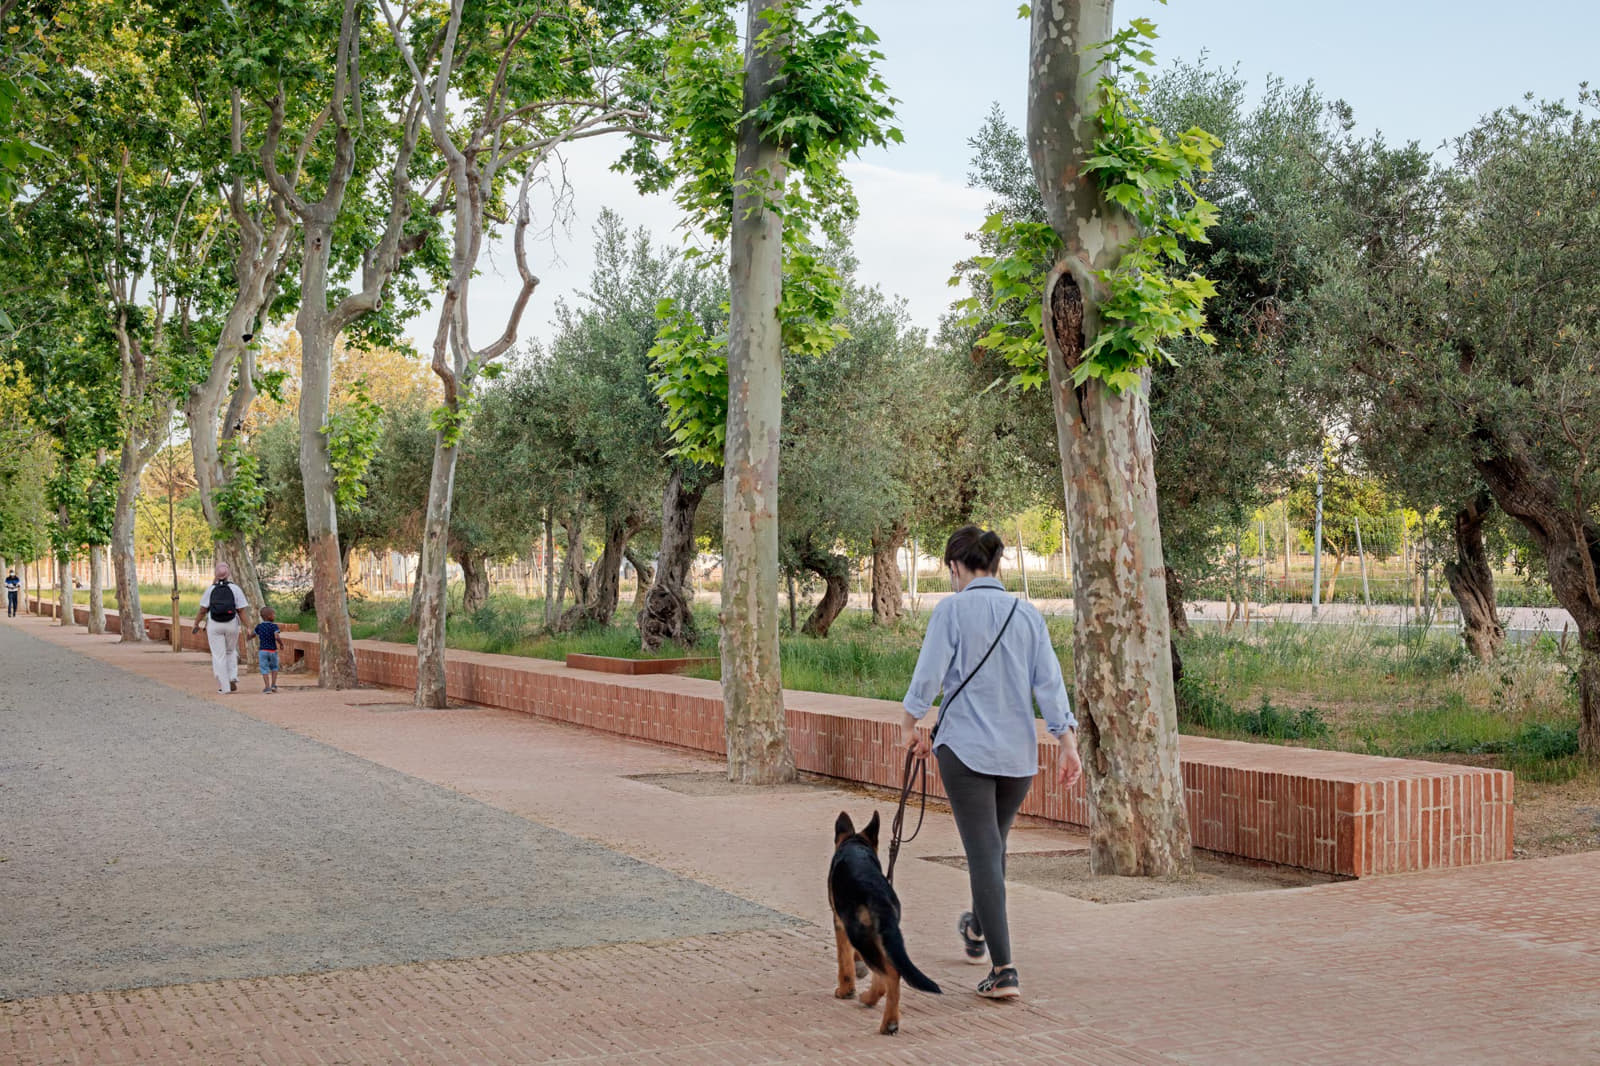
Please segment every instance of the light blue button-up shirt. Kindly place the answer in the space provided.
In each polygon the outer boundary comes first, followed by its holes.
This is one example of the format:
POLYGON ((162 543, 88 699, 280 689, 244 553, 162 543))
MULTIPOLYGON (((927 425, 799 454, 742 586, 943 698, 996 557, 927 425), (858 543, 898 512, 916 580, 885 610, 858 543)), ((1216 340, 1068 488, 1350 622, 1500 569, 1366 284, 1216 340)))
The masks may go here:
POLYGON ((939 692, 953 693, 974 670, 999 633, 1014 602, 1017 612, 988 660, 952 703, 940 709, 936 745, 949 748, 967 767, 979 773, 1011 777, 1033 776, 1038 770, 1038 741, 1034 711, 1035 699, 1049 732, 1056 737, 1077 727, 1058 661, 1042 616, 1029 603, 1017 602, 997 579, 987 577, 974 579, 963 591, 940 602, 932 613, 904 705, 913 718, 925 717, 939 692))

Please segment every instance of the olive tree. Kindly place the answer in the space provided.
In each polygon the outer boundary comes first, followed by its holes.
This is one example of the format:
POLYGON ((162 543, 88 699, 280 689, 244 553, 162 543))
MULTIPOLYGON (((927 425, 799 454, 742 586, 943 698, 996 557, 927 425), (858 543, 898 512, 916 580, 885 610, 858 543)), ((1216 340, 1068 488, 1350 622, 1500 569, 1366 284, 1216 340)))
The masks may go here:
MULTIPOLYGON (((1552 589, 1578 628, 1579 743, 1583 752, 1600 757, 1600 434, 1600 375, 1595 374, 1595 340, 1600 328, 1600 136, 1599 99, 1586 89, 1574 107, 1548 102, 1496 111, 1455 142, 1452 165, 1440 167, 1414 145, 1394 149, 1376 141, 1353 144, 1340 160, 1338 264, 1322 293, 1341 365, 1355 383, 1355 402, 1382 412, 1392 430, 1460 455, 1502 511, 1525 528, 1542 555, 1552 589)), ((1455 524, 1471 545, 1473 519, 1484 510, 1470 494, 1462 500, 1455 524)))

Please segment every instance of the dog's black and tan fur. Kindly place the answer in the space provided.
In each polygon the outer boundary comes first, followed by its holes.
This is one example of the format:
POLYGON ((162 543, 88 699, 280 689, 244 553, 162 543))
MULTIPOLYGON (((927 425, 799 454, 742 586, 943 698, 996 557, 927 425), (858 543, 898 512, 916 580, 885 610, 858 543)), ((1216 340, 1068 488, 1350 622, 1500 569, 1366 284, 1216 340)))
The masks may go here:
POLYGON ((830 904, 834 915, 838 968, 837 998, 850 998, 855 994, 856 958, 861 959, 872 973, 871 987, 861 1000, 868 1008, 885 999, 880 1034, 895 1034, 899 1027, 900 979, 919 990, 939 995, 940 987, 915 967, 908 957, 899 927, 901 905, 893 888, 885 878, 877 854, 880 824, 877 812, 859 834, 847 813, 841 812, 835 824, 836 849, 831 862, 828 883, 830 904))

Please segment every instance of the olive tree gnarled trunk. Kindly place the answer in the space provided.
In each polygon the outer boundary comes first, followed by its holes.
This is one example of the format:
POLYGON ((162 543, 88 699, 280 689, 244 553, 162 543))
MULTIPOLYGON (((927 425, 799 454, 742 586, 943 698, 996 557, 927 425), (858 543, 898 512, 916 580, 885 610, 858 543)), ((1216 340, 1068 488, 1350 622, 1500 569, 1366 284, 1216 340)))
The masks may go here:
POLYGON ((636 552, 633 546, 629 545, 624 551, 624 559, 634 569, 636 585, 632 609, 636 615, 643 610, 647 595, 654 582, 654 566, 636 552))
POLYGON ((1113 268, 1138 235, 1132 219, 1106 202, 1082 168, 1096 141, 1096 74, 1084 48, 1113 37, 1112 0, 1058 0, 1033 5, 1029 72, 1028 142, 1036 179, 1052 226, 1064 245, 1063 258, 1048 275, 1043 298, 1043 326, 1072 541, 1076 696, 1091 812, 1091 866, 1097 873, 1154 876, 1181 872, 1193 866, 1178 743, 1164 560, 1159 527, 1146 371, 1139 387, 1115 394, 1098 378, 1076 388, 1072 374, 1099 333, 1102 286, 1095 273, 1113 268))
POLYGON ((603 549, 584 585, 584 594, 574 606, 563 613, 555 625, 556 631, 569 631, 581 628, 610 626, 620 599, 621 568, 627 545, 644 525, 643 515, 631 513, 607 519, 603 549))
POLYGON ((1493 450, 1474 459, 1474 465, 1501 509, 1528 529, 1545 558, 1549 580, 1558 603, 1570 613, 1579 633, 1580 659, 1578 669, 1580 751, 1592 758, 1600 758, 1600 528, 1558 483, 1538 466, 1525 442, 1514 433, 1483 434, 1493 450))
POLYGON ((487 604, 490 592, 490 582, 488 572, 488 556, 481 551, 461 550, 456 553, 455 558, 462 571, 463 579, 463 590, 462 609, 464 614, 470 615, 480 610, 487 604))
POLYGON ((777 499, 782 397, 781 333, 778 312, 782 283, 783 219, 767 202, 780 197, 786 175, 786 153, 776 141, 764 136, 754 116, 768 100, 781 67, 777 45, 762 46, 765 15, 794 0, 748 0, 742 119, 738 130, 735 157, 735 188, 730 245, 730 332, 727 350, 728 402, 724 464, 724 490, 721 670, 730 781, 764 784, 794 780, 796 772, 786 728, 779 651, 777 499))
POLYGON ((1483 490, 1456 513, 1454 523, 1456 558, 1445 563, 1444 575, 1460 610, 1464 640, 1470 652, 1481 661, 1489 661, 1497 655, 1504 643, 1506 635, 1496 612, 1494 579, 1483 537, 1483 526, 1494 506, 1493 497, 1483 490))
POLYGON ((901 572, 898 563, 898 552, 905 542, 909 531, 903 524, 894 527, 884 534, 871 538, 871 606, 874 624, 893 625, 899 621, 903 605, 901 572))
POLYGON ((824 582, 823 594, 800 629, 807 636, 826 638, 832 625, 847 606, 849 593, 849 562, 846 557, 816 547, 808 542, 799 554, 799 561, 802 566, 819 576, 824 582))
POLYGON ((656 652, 668 641, 690 648, 698 639, 688 587, 688 575, 695 555, 694 540, 695 518, 708 483, 692 472, 686 476, 681 467, 674 467, 663 497, 661 543, 654 577, 638 619, 641 643, 645 651, 656 652))

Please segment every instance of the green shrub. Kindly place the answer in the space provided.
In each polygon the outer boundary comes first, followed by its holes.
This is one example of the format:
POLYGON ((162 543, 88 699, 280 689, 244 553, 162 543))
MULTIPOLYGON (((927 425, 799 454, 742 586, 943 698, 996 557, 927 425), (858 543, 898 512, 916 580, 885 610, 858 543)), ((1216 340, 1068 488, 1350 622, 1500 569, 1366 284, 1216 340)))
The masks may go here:
POLYGON ((1186 675, 1178 684, 1177 701, 1180 725, 1194 726, 1218 733, 1256 737, 1278 741, 1323 739, 1329 735, 1330 729, 1320 712, 1311 707, 1296 709, 1276 706, 1264 695, 1254 711, 1240 711, 1229 703, 1215 684, 1186 675))

